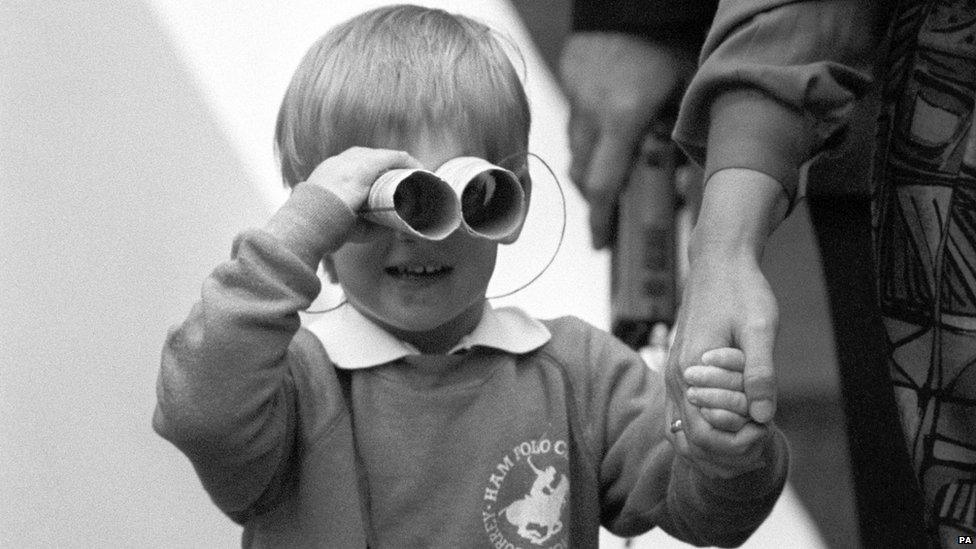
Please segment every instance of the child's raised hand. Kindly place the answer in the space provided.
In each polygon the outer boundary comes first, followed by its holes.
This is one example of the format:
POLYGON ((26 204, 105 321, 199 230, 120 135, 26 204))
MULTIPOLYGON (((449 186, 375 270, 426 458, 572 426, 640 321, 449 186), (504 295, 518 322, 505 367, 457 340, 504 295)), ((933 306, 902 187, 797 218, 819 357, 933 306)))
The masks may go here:
POLYGON ((737 432, 749 421, 747 400, 744 391, 743 372, 746 358, 741 350, 732 348, 717 348, 702 354, 702 364, 691 366, 684 371, 684 378, 689 387, 685 395, 690 405, 698 406, 704 418, 714 428, 729 432, 737 432))
POLYGON ((699 407, 707 427, 700 426, 692 432, 680 433, 676 439, 681 453, 692 460, 698 468, 710 476, 718 478, 730 478, 765 466, 764 452, 773 436, 770 425, 751 422, 748 415, 748 405, 744 391, 743 372, 746 358, 741 350, 730 348, 717 348, 702 354, 702 364, 688 367, 683 375, 688 387, 685 397, 689 404, 699 407))
POLYGON ((352 147, 335 156, 328 158, 319 164, 308 178, 307 183, 324 187, 336 195, 353 211, 359 211, 364 205, 372 185, 381 174, 391 169, 406 168, 422 168, 421 164, 405 151, 359 147, 352 147))

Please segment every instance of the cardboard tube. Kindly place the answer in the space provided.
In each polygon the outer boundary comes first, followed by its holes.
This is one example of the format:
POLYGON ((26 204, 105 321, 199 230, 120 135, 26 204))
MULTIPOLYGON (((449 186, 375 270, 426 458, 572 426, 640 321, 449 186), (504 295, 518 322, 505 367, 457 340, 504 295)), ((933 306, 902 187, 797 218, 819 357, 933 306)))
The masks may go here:
POLYGON ((461 226, 472 235, 504 243, 511 243, 517 238, 526 217, 526 204, 525 193, 518 178, 511 172, 482 159, 474 157, 460 157, 447 161, 435 173, 449 183, 456 194, 461 207, 461 226))
POLYGON ((367 201, 368 210, 365 216, 369 220, 409 234, 415 237, 428 240, 442 240, 456 230, 461 223, 460 204, 452 188, 443 180, 429 171, 413 169, 395 169, 384 173, 372 184, 367 201))

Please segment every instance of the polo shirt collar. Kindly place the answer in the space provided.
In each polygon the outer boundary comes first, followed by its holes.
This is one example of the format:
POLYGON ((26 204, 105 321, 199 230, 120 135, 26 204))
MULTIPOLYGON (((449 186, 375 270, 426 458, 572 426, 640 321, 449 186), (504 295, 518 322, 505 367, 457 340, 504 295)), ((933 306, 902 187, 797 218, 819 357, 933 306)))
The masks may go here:
MULTIPOLYGON (((308 328, 322 343, 330 358, 340 369, 361 369, 388 363, 407 356, 423 354, 414 346, 394 336, 360 313, 350 303, 326 314, 320 319, 310 324, 308 328)), ((472 332, 464 337, 445 354, 451 354, 477 347, 488 347, 514 354, 523 354, 539 348, 549 341, 551 334, 543 324, 520 309, 513 307, 493 308, 487 301, 481 320, 472 332)))

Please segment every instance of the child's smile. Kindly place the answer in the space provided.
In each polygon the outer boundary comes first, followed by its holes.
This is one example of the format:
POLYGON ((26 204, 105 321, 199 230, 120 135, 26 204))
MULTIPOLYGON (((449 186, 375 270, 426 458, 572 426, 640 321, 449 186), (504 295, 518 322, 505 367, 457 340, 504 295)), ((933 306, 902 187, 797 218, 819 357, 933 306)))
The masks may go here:
MULTIPOLYGON (((437 243, 413 243, 399 239, 401 245, 394 248, 382 272, 400 286, 402 292, 415 292, 428 288, 433 289, 441 285, 446 286, 442 289, 449 293, 452 275, 455 269, 450 258, 437 258, 437 243)), ((444 298, 449 296, 439 296, 444 298)))
MULTIPOLYGON (((487 286, 494 269, 498 243, 475 237, 460 229, 440 241, 425 240, 375 224, 368 229, 366 238, 349 241, 328 258, 328 264, 342 285, 348 301, 362 313, 398 337, 413 344, 426 353, 447 350, 477 326, 482 314, 487 286)), ((457 144, 464 142, 445 137, 435 142, 429 139, 417 139, 405 149, 426 167, 432 171, 451 158, 473 154, 457 144)))
POLYGON ((349 302, 362 313, 405 341, 411 342, 426 352, 441 350, 434 347, 424 348, 423 341, 438 342, 437 347, 449 348, 476 326, 482 313, 486 289, 494 268, 497 244, 487 240, 474 237, 459 229, 443 240, 434 242, 418 239, 385 227, 375 227, 369 240, 358 242, 348 242, 332 255, 332 263, 349 302))
MULTIPOLYGON (((393 248, 387 262, 387 266, 382 271, 397 284, 402 286, 404 291, 416 290, 441 285, 445 286, 444 290, 449 292, 455 270, 453 263, 457 258, 444 257, 450 250, 450 246, 441 246, 436 242, 415 242, 397 237, 398 242, 393 248)), ((455 234, 448 238, 453 239, 455 234)))
POLYGON ((421 283, 432 282, 447 276, 451 271, 453 267, 436 263, 424 263, 408 262, 408 263, 393 265, 384 269, 388 275, 403 281, 421 283))

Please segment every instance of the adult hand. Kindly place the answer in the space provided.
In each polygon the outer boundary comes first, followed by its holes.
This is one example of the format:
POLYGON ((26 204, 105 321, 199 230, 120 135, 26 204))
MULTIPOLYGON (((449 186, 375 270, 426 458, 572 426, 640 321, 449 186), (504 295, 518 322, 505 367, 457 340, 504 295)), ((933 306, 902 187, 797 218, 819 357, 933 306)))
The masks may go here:
POLYGON ((684 370, 693 365, 702 363, 702 356, 706 351, 722 347, 740 348, 745 355, 743 381, 750 418, 757 423, 769 423, 775 412, 776 389, 772 353, 778 321, 778 307, 770 286, 759 266, 762 250, 768 236, 785 214, 787 199, 779 183, 762 173, 744 169, 726 169, 714 174, 706 186, 700 217, 692 236, 689 252, 690 267, 676 324, 674 341, 669 356, 666 372, 668 399, 666 415, 669 423, 681 418, 683 429, 670 435, 680 454, 693 456, 694 447, 709 444, 711 429, 698 407, 688 403, 685 397, 688 385, 683 376, 684 370))
POLYGON ((695 68, 695 55, 688 51, 671 48, 623 33, 584 32, 573 34, 568 40, 560 59, 561 80, 570 102, 569 136, 572 159, 570 175, 590 206, 590 226, 593 246, 598 249, 610 245, 618 196, 634 163, 642 137, 649 132, 668 135, 682 93, 695 68))

